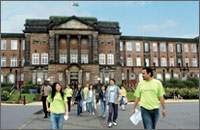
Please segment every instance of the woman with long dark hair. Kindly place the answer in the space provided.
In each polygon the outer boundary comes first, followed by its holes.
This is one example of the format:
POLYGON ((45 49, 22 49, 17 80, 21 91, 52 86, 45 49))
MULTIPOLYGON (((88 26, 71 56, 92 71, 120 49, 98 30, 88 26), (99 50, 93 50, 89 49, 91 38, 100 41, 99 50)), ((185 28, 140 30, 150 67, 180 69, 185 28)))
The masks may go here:
POLYGON ((89 87, 89 89, 87 93, 87 100, 86 101, 89 105, 89 111, 90 115, 94 115, 94 104, 95 94, 95 90, 92 84, 90 84, 89 87))
POLYGON ((68 108, 67 99, 63 92, 62 93, 62 89, 59 83, 57 82, 55 82, 52 86, 52 93, 48 95, 46 103, 47 107, 47 111, 51 112, 50 113, 50 119, 51 125, 51 129, 62 129, 64 117, 65 116, 63 115, 68 116, 68 108), (50 103, 50 108, 49 110, 48 103, 50 103))

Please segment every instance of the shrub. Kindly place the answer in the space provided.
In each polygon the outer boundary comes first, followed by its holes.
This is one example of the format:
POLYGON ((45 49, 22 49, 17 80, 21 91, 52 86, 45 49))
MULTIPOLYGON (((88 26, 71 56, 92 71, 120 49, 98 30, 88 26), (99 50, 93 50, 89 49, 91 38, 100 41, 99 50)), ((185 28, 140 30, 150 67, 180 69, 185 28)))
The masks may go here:
POLYGON ((8 100, 10 96, 9 92, 4 90, 3 92, 2 90, 1 99, 3 101, 4 101, 8 100))
POLYGON ((183 84, 187 86, 189 88, 193 88, 195 85, 195 83, 189 80, 185 80, 184 82, 183 80, 183 84))
POLYGON ((135 99, 134 92, 127 92, 127 95, 128 101, 133 101, 131 102, 135 101, 135 99))
POLYGON ((27 84, 29 83, 25 84, 23 88, 24 88, 24 92, 23 90, 24 93, 28 93, 29 89, 37 89, 38 91, 39 87, 37 85, 33 84, 27 84))
POLYGON ((182 88, 184 89, 180 89, 179 88, 178 93, 182 98, 183 96, 183 99, 198 99, 199 97, 199 89, 195 88, 182 88))
POLYGON ((193 82, 196 88, 200 87, 199 86, 199 79, 195 78, 192 78, 188 79, 188 80, 193 82))
POLYGON ((176 83, 175 87, 180 88, 185 88, 187 86, 182 82, 181 82, 177 84, 176 83))
POLYGON ((1 92, 6 91, 10 92, 11 87, 7 86, 9 87, 5 86, 7 87, 1 88, 1 92))
POLYGON ((180 80, 176 79, 173 78, 169 80, 169 83, 174 84, 178 84, 180 82, 178 81, 180 80))

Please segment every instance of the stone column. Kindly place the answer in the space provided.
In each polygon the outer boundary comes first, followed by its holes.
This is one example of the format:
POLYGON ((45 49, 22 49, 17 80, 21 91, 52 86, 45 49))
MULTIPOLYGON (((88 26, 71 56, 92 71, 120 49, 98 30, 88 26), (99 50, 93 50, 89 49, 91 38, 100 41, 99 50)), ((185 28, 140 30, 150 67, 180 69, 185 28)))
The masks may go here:
POLYGON ((93 63, 95 64, 99 64, 99 57, 98 54, 99 56, 98 52, 99 54, 98 49, 98 34, 93 34, 93 63))
POLYGON ((78 35, 78 63, 81 64, 81 35, 78 35))
POLYGON ((69 78, 68 72, 70 71, 66 70, 65 71, 65 76, 66 74, 65 82, 65 86, 69 84, 69 83, 68 76, 69 78))
POLYGON ((30 56, 31 58, 30 51, 30 40, 31 34, 29 33, 25 33, 25 62, 24 66, 29 66, 31 62, 30 61, 30 56))
POLYGON ((70 64, 70 35, 67 35, 67 63, 70 64))
POLYGON ((55 40, 55 34, 54 33, 50 33, 49 36, 49 52, 50 60, 50 64, 55 62, 55 48, 54 50, 55 46, 54 44, 55 40))
POLYGON ((116 58, 114 59, 116 59, 115 63, 117 64, 115 65, 120 65, 120 35, 116 35, 115 38, 115 44, 116 54, 116 58))
POLYGON ((93 63, 93 55, 92 42, 92 35, 88 35, 89 43, 89 62, 90 64, 93 63))
POLYGON ((59 42, 58 44, 59 40, 59 35, 56 35, 56 39, 55 50, 55 62, 58 63, 59 59, 59 51, 58 46, 59 42))

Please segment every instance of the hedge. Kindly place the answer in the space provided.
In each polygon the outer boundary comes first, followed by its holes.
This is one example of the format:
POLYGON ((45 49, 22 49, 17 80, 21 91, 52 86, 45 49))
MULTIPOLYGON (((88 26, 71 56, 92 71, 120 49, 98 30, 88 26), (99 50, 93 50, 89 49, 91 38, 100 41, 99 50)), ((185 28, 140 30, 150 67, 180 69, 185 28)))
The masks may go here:
POLYGON ((24 93, 28 93, 29 91, 29 89, 37 89, 39 93, 40 89, 37 85, 29 83, 28 83, 26 84, 25 84, 23 88, 24 88, 23 94, 24 93))

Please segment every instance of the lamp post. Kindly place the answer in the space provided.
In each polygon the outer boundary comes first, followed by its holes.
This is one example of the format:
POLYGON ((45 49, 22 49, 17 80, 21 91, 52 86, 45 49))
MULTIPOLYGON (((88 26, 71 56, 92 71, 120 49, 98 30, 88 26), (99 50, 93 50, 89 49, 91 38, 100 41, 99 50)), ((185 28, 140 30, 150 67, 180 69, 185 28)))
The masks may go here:
POLYGON ((21 99, 21 65, 22 61, 21 56, 21 38, 19 41, 19 47, 20 45, 19 50, 19 63, 20 73, 19 86, 20 94, 19 98, 21 99))

